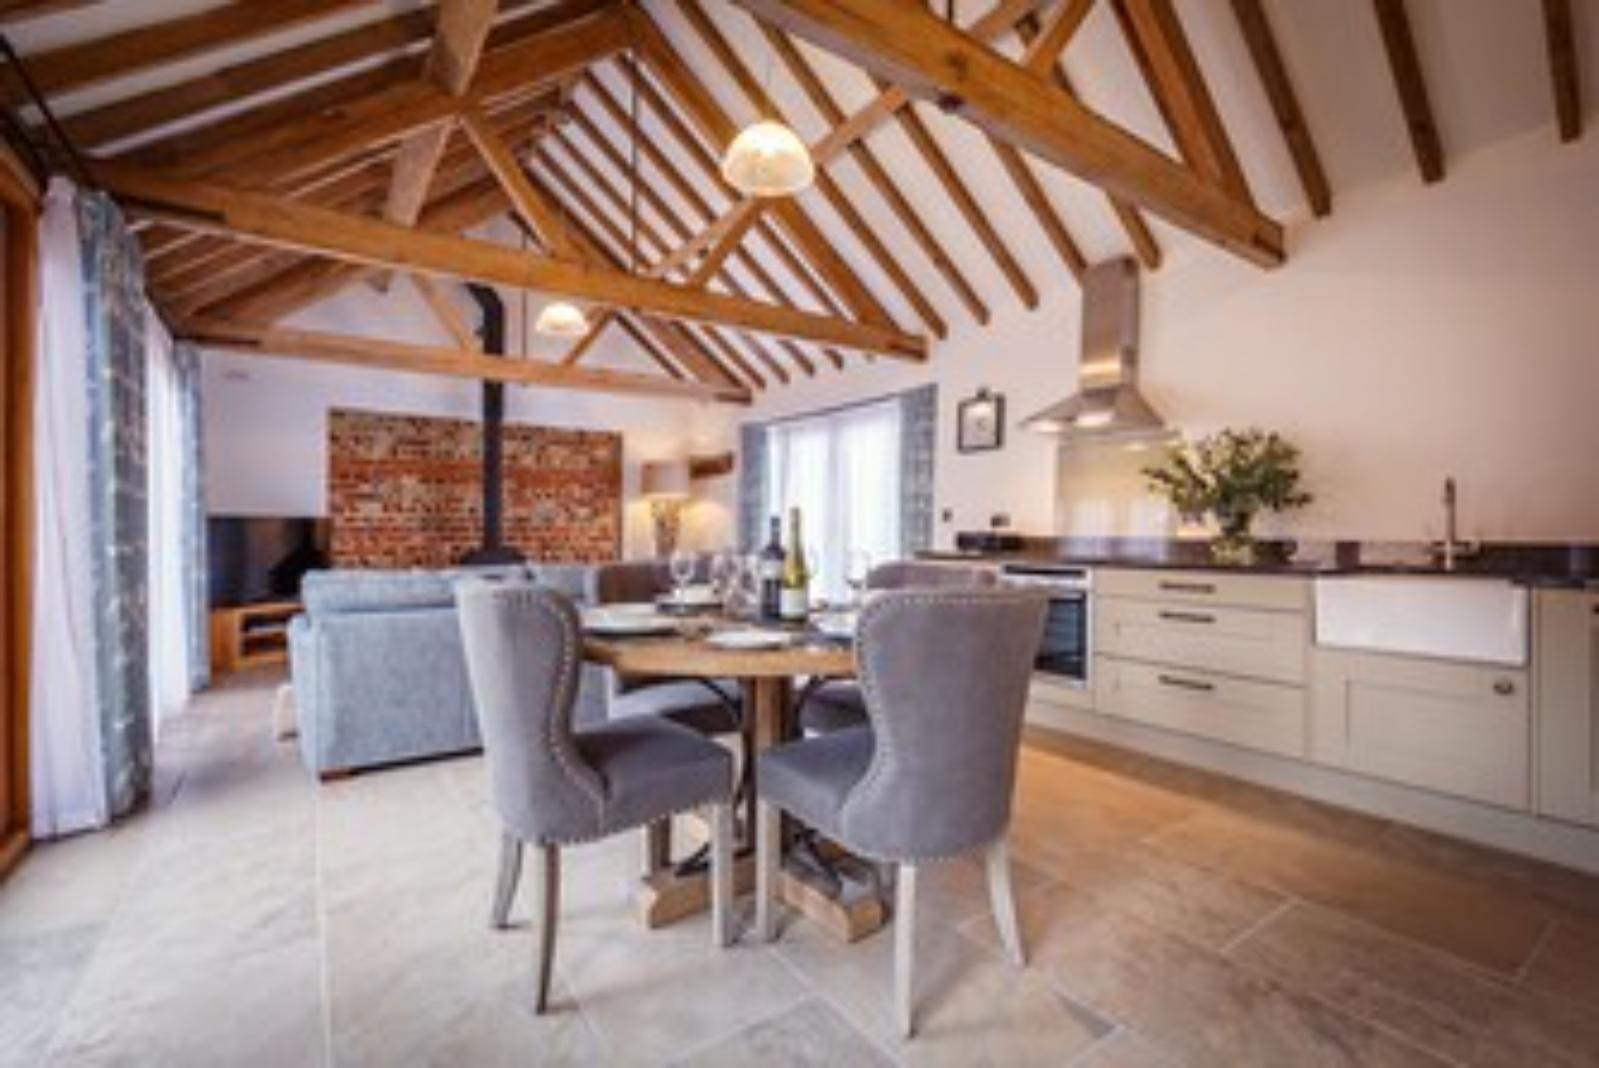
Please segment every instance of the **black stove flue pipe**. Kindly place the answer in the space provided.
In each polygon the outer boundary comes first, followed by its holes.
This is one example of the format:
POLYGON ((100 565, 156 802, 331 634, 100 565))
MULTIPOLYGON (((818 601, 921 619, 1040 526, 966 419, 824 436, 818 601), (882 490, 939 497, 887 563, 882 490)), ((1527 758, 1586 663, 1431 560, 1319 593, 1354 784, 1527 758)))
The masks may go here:
MULTIPOLYGON (((463 562, 470 564, 492 564, 521 562, 522 553, 504 543, 503 518, 504 479, 503 454, 505 388, 502 382, 485 381, 482 386, 482 451, 483 465, 482 488, 483 539, 479 548, 466 555, 463 562)), ((485 354, 503 357, 506 353, 505 309, 503 300, 494 288, 474 283, 465 287, 480 309, 479 337, 485 354)))

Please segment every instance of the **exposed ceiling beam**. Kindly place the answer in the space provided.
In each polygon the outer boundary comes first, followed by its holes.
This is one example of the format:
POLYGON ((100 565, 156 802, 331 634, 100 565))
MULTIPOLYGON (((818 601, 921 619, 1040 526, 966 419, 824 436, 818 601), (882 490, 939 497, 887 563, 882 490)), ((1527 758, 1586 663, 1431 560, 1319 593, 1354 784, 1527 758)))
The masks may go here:
POLYGON ((467 95, 459 98, 428 82, 408 79, 259 131, 247 143, 229 135, 228 123, 221 123, 200 152, 176 139, 158 152, 141 149, 131 157, 136 162, 162 167, 178 177, 203 177, 226 171, 255 186, 279 180, 379 143, 396 140, 412 132, 457 115, 465 101, 485 102, 513 93, 530 95, 578 73, 595 61, 628 46, 629 26, 619 11, 607 7, 596 14, 562 22, 485 54, 467 95))
MULTIPOLYGON (((585 185, 577 181, 552 157, 543 144, 535 144, 532 155, 543 170, 582 213, 586 213, 590 223, 585 225, 577 212, 569 213, 576 231, 584 235, 585 245, 596 258, 602 258, 620 270, 625 263, 629 245, 627 238, 605 215, 585 185), (611 242, 611 251, 605 248, 600 235, 611 242)), ((694 345, 698 351, 694 354, 679 354, 687 366, 703 376, 707 372, 700 364, 714 365, 715 373, 730 381, 737 380, 727 363, 720 362, 697 342, 696 337, 679 323, 666 324, 677 334, 661 340, 680 346, 694 345)), ((616 308, 608 308, 599 312, 585 339, 596 337, 597 329, 613 321, 628 321, 616 308)), ((549 200, 558 199, 555 189, 546 182, 540 185, 549 200)), ((716 330, 705 330, 706 337, 716 337, 716 330)))
MULTIPOLYGON (((737 134, 737 127, 698 76, 694 74, 647 14, 631 7, 626 11, 633 25, 632 38, 645 65, 653 72, 719 153, 737 134)), ((893 322, 886 309, 793 198, 771 198, 771 208, 808 260, 856 317, 865 322, 886 327, 893 322)))
POLYGON ((1542 7, 1545 36, 1560 140, 1564 142, 1575 141, 1582 133, 1582 98, 1571 0, 1543 0, 1542 7))
POLYGON ((1087 109, 1049 80, 1028 72, 914 3, 885 4, 871 0, 736 0, 755 13, 850 60, 919 97, 940 102, 998 138, 1134 202, 1259 265, 1276 266, 1285 258, 1281 225, 1133 135, 1087 109))
POLYGON ((105 166, 97 170, 104 185, 136 213, 157 217, 172 224, 390 269, 427 272, 554 293, 585 300, 620 304, 671 317, 711 322, 915 360, 925 359, 926 341, 893 328, 857 323, 630 276, 618 271, 535 256, 491 244, 405 228, 232 187, 173 179, 127 167, 105 166))
POLYGON ((461 121, 462 128, 481 156, 488 169, 500 183, 519 216, 536 235, 545 250, 557 258, 578 259, 578 251, 558 210, 546 202, 528 179, 520 161, 510 147, 494 129, 491 121, 476 105, 470 105, 462 112, 461 121))
MULTIPOLYGON (((1106 196, 1109 206, 1121 225, 1140 262, 1149 270, 1159 269, 1162 259, 1162 254, 1154 235, 1139 210, 1123 198, 1107 191, 1106 196)), ((1017 22, 1017 33, 1027 47, 1022 64, 1027 66, 1036 46, 1041 52, 1044 46, 1038 41, 1042 33, 1034 16, 1028 16, 1017 22)), ((1077 95, 1065 71, 1058 61, 1039 73, 1045 73, 1063 91, 1076 100, 1077 95)))
POLYGON ((1319 217, 1329 215, 1332 205, 1331 190, 1320 157, 1279 49, 1261 0, 1232 0, 1233 10, 1254 65, 1285 141, 1312 212, 1319 217))
POLYGON ((1425 183, 1437 182, 1445 176, 1445 160, 1441 140, 1414 40, 1413 33, 1404 0, 1373 0, 1385 51, 1419 170, 1425 183))
MULTIPOLYGON (((913 104, 897 110, 894 117, 946 194, 1008 282, 1023 305, 1030 310, 1037 307, 1039 300, 1037 289, 1020 265, 916 109, 913 104)), ((879 90, 887 89, 886 85, 879 83, 879 90)))
POLYGON ((0 24, 19 22, 67 10, 90 6, 101 0, 0 0, 0 24))
POLYGON ((1011 145, 990 136, 989 141, 1012 183, 1028 206, 1035 220, 1073 277, 1080 281, 1087 267, 1087 258, 1049 198, 1047 193, 1021 152, 1011 145))
POLYGON ((473 350, 402 343, 380 339, 238 323, 208 318, 181 319, 171 325, 176 336, 206 347, 250 355, 283 357, 384 369, 595 392, 747 403, 749 395, 739 388, 617 370, 563 367, 546 361, 488 356, 473 350))
POLYGON ((1094 6, 1095 0, 1066 0, 1044 26, 1037 40, 1028 44, 1022 63, 1025 68, 1035 74, 1046 74, 1058 64, 1065 50, 1094 6))
MULTIPOLYGON (((477 67, 498 7, 498 0, 439 0, 437 26, 425 67, 426 76, 452 97, 464 96, 477 67)), ((385 218, 400 225, 413 226, 427 200, 429 187, 453 128, 453 120, 445 119, 408 134, 402 141, 395 161, 384 212, 385 218)))
MULTIPOLYGON (((855 141, 848 149, 853 160, 974 318, 985 325, 990 319, 989 309, 977 291, 891 177, 877 156, 864 141, 855 141)), ((847 116, 828 88, 791 40, 785 34, 760 21, 761 29, 780 60, 800 85, 814 107, 831 126, 843 124, 847 116)))
MULTIPOLYGON (((47 97, 78 90, 225 47, 237 45, 348 9, 368 5, 372 0, 275 0, 270 4, 253 0, 238 0, 163 22, 146 23, 106 36, 33 53, 25 57, 33 84, 47 97)), ((8 81, 0 90, 7 104, 21 104, 26 96, 20 87, 8 81)))
POLYGON ((1223 187, 1238 200, 1253 205, 1253 197, 1225 127, 1170 0, 1111 0, 1112 6, 1151 93, 1183 158, 1199 173, 1223 187))
POLYGON ((453 339, 457 348, 467 352, 482 352, 481 340, 466 320, 457 303, 451 299, 441 283, 431 276, 423 274, 411 274, 409 278, 437 321, 453 339))
MULTIPOLYGON (((590 187, 604 196, 618 214, 626 219, 631 207, 629 200, 562 130, 556 130, 555 136, 563 146, 567 154, 584 172, 590 187)), ((629 173, 629 161, 581 111, 573 111, 574 124, 617 173, 629 173)), ((677 212, 649 181, 641 182, 637 190, 644 204, 671 229, 679 240, 687 239, 691 232, 677 212)), ((752 269, 767 297, 785 306, 795 306, 757 259, 750 258, 746 265, 752 269)), ((642 211, 639 216, 639 233, 655 245, 663 256, 672 248, 654 229, 642 211)), ((732 272, 718 269, 723 285, 735 295, 746 298, 751 295, 732 272)), ((809 366, 809 360, 786 338, 781 344, 804 365, 809 366)), ((632 253, 632 235, 620 235, 622 245, 632 253)), ((842 356, 829 349, 829 358, 839 367, 843 362, 842 356)), ((746 344, 759 349, 759 342, 746 338, 746 344)))

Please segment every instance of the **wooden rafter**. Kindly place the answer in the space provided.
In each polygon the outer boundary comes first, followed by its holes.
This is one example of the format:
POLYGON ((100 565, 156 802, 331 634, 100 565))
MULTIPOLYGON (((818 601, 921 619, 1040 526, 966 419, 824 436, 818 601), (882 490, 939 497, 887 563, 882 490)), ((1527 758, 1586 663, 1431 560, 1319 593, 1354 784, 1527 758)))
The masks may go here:
MULTIPOLYGON (((916 109, 912 104, 895 111, 895 118, 937 181, 1008 281, 1019 300, 1029 309, 1037 308, 1038 302, 1037 289, 1020 265, 916 109)), ((887 86, 879 82, 879 90, 887 86)))
MULTIPOLYGON (((498 0, 440 0, 436 30, 426 64, 426 74, 445 92, 458 99, 466 93, 481 56, 498 7, 498 0)), ((414 224, 427 200, 428 190, 454 125, 452 117, 407 134, 400 144, 383 214, 389 221, 408 226, 414 224)))
MULTIPOLYGON (((649 223, 641 215, 638 235, 625 230, 610 217, 597 198, 604 198, 612 208, 625 214, 625 200, 600 171, 560 129, 550 135, 565 154, 583 173, 578 181, 547 152, 541 152, 536 156, 541 165, 559 184, 566 194, 590 220, 593 228, 605 235, 613 249, 611 260, 620 267, 631 264, 636 257, 642 262, 645 244, 662 245, 662 240, 649 223)), ((739 360, 734 364, 747 373, 749 369, 739 360)), ((745 293, 733 290, 739 297, 748 297, 745 293)), ((594 324, 603 328, 604 321, 594 324)))
POLYGON ((1253 198, 1229 136, 1170 0, 1111 0, 1116 16, 1166 124, 1184 159, 1202 175, 1221 186, 1238 200, 1253 205, 1253 198))
POLYGON ((1289 151, 1308 202, 1314 214, 1319 217, 1330 213, 1332 204, 1331 190, 1319 155, 1263 6, 1261 0, 1231 0, 1236 20, 1289 151))
POLYGON ((410 79, 350 98, 307 114, 299 104, 287 111, 294 118, 254 131, 249 141, 240 142, 231 123, 225 120, 207 131, 205 147, 196 149, 189 138, 175 138, 132 154, 131 161, 162 168, 177 177, 208 177, 224 172, 245 177, 254 187, 281 180, 458 115, 465 101, 487 102, 508 95, 528 96, 551 86, 628 45, 628 24, 619 12, 609 9, 581 18, 549 24, 555 10, 539 12, 548 28, 486 53, 468 94, 459 98, 429 82, 410 79))
POLYGON ((457 348, 465 352, 481 352, 481 341, 466 320, 459 307, 450 297, 441 283, 429 275, 412 273, 410 280, 436 320, 453 339, 457 348))
POLYGON ((1582 98, 1572 10, 1570 0, 1542 0, 1543 23, 1560 141, 1569 142, 1580 137, 1582 129, 1582 98))
POLYGON ((489 170, 500 183, 518 214, 537 237, 542 247, 550 254, 560 258, 576 259, 577 250, 558 211, 541 197, 528 180, 521 164, 510 147, 494 129, 490 120, 476 105, 470 105, 462 112, 461 123, 463 129, 482 157, 489 170))
MULTIPOLYGON (((631 8, 625 11, 632 25, 632 38, 646 66, 657 76, 703 135, 720 151, 732 141, 737 132, 734 123, 653 22, 645 13, 631 8)), ((823 279, 858 319, 883 327, 893 322, 886 309, 793 198, 774 198, 768 202, 779 221, 823 279)))
POLYGON ((137 214, 158 217, 171 224, 374 266, 447 275, 565 295, 582 300, 613 302, 671 317, 714 322, 915 360, 925 359, 926 341, 892 328, 848 321, 633 277, 614 270, 527 255, 491 244, 405 228, 232 187, 168 178, 130 167, 100 167, 101 182, 137 214))
MULTIPOLYGON (((611 250, 605 254, 610 262, 619 268, 625 263, 629 248, 628 239, 605 214, 594 200, 588 187, 573 178, 546 149, 543 144, 534 146, 533 156, 542 170, 578 211, 568 213, 575 225, 582 228, 591 244, 597 249, 603 248, 601 236, 610 242, 611 250), (587 227, 580 220, 585 216, 591 222, 587 227)), ((626 318, 613 307, 600 312, 591 324, 589 333, 576 347, 581 348, 584 342, 592 343, 610 322, 627 323, 626 318)), ((739 361, 723 359, 722 373, 731 379, 733 375, 729 368, 739 368, 739 361)), ((720 335, 714 330, 701 330, 704 336, 712 340, 720 335)), ((578 362, 568 356, 562 361, 571 366, 578 362)), ((556 196, 555 189, 546 183, 551 199, 556 196)))
MULTIPOLYGON (((35 53, 28 57, 29 74, 40 92, 48 96, 83 89, 223 47, 236 45, 364 4, 368 0, 275 0, 270 4, 247 0, 234 0, 223 5, 162 22, 144 24, 106 36, 35 53)), ((24 102, 21 88, 8 83, 2 90, 5 102, 14 105, 24 102)))
POLYGON ((19 22, 67 10, 90 6, 101 0, 0 0, 0 24, 19 22))
POLYGON ((1404 0, 1373 0, 1384 47, 1418 167, 1424 182, 1432 184, 1445 176, 1445 162, 1441 140, 1414 40, 1413 32, 1404 0))
POLYGON ((1021 152, 1011 145, 989 136, 989 141, 1012 183, 1028 206, 1035 220, 1055 251, 1074 278, 1080 280, 1087 267, 1087 259, 1021 152))
MULTIPOLYGON (((1154 235, 1139 210, 1122 197, 1106 192, 1106 198, 1109 206, 1122 227, 1140 262, 1149 270, 1156 270, 1162 262, 1162 254, 1154 235)), ((1029 50, 1023 61, 1025 65, 1033 55, 1032 50, 1042 32, 1034 16, 1026 16, 1017 23, 1017 33, 1029 50)), ((1071 82, 1058 60, 1045 70, 1033 72, 1047 75, 1055 85, 1074 99, 1078 97, 1071 82)), ((1039 45, 1039 52, 1045 51, 1047 46, 1039 45)))
POLYGON ((1029 42, 1021 64, 1033 74, 1046 74, 1059 63, 1064 52, 1093 8, 1096 0, 1067 0, 1045 24, 1036 41, 1029 42))
MULTIPOLYGON (((865 249, 878 268, 887 276, 929 329, 942 336, 947 329, 939 313, 854 204, 827 171, 817 168, 815 187, 865 249)), ((760 114, 786 121, 782 111, 707 14, 697 0, 681 0, 678 9, 690 26, 760 114)), ((718 138, 725 144, 731 137, 718 138)))
MULTIPOLYGON (((990 318, 990 310, 965 275, 888 173, 878 157, 864 141, 857 140, 848 147, 851 157, 971 314, 980 323, 986 324, 990 318)), ((842 124, 847 117, 826 86, 788 36, 761 22, 760 27, 780 60, 806 93, 813 106, 832 127, 842 124)))
MULTIPOLYGON (((639 187, 642 200, 672 231, 679 241, 687 240, 692 233, 680 216, 650 182, 642 182, 639 187)), ((629 162, 621 153, 581 111, 574 111, 573 119, 586 138, 618 173, 628 174, 629 162)), ((625 215, 628 207, 620 192, 614 189, 604 175, 593 169, 586 157, 567 139, 564 143, 570 155, 586 170, 595 186, 605 192, 615 207, 625 215)), ((777 282, 754 257, 744 257, 744 266, 756 277, 766 297, 786 306, 796 306, 777 282)), ((730 272, 722 271, 723 284, 736 295, 748 297, 749 293, 730 272)), ((843 366, 843 357, 834 350, 828 349, 826 353, 835 366, 843 366)), ((669 253, 672 247, 663 241, 659 243, 662 256, 669 253)), ((803 353, 798 353, 798 362, 809 365, 803 353)), ((793 355, 797 354, 789 342, 783 347, 793 355)), ((646 221, 641 217, 641 228, 646 221)))
POLYGON ((210 348, 261 356, 274 356, 502 382, 531 384, 564 389, 690 399, 747 402, 749 395, 739 388, 617 370, 564 367, 539 360, 494 358, 473 350, 411 344, 366 337, 303 330, 258 326, 201 318, 174 322, 175 335, 210 348))
POLYGON ((845 57, 922 98, 937 100, 997 137, 1126 198, 1259 265, 1276 266, 1284 260, 1282 226, 1133 135, 1087 109, 1048 80, 1029 73, 916 4, 885 5, 867 0, 736 0, 756 14, 845 57))
MULTIPOLYGON (((701 173, 730 199, 737 200, 741 195, 726 184, 720 173, 717 161, 703 140, 676 111, 639 67, 623 56, 618 62, 630 85, 638 87, 643 107, 666 129, 671 140, 684 149, 701 173)), ((753 215, 754 227, 734 226, 738 233, 734 245, 747 233, 758 234, 781 261, 786 272, 800 283, 818 306, 834 314, 847 314, 842 301, 820 281, 813 266, 800 257, 764 215, 753 215)), ((679 248, 669 259, 673 267, 685 261, 679 248)))

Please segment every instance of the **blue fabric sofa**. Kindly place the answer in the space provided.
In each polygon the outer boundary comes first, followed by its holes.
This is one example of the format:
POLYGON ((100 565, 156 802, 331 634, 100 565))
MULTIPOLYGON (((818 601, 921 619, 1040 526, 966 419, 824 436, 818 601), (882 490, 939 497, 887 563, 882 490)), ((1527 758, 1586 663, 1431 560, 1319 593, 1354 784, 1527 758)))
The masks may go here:
MULTIPOLYGON (((467 677, 455 603, 455 584, 467 576, 527 577, 563 592, 580 604, 649 599, 670 584, 664 565, 642 560, 599 570, 589 565, 539 564, 429 571, 334 570, 308 573, 301 588, 305 610, 290 623, 290 665, 302 759, 308 770, 323 777, 376 766, 476 750, 481 743, 467 677)), ((606 717, 674 711, 716 702, 704 687, 693 682, 640 686, 595 665, 586 665, 574 717, 580 723, 603 721, 606 717)))

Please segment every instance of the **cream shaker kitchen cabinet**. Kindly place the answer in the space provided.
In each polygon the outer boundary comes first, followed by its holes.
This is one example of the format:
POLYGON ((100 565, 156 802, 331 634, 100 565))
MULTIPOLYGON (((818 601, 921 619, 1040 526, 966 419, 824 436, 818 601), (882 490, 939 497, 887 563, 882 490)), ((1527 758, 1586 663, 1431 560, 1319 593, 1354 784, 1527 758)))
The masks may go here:
POLYGON ((1539 590, 1534 599, 1534 658, 1537 748, 1536 805, 1540 815, 1599 826, 1599 593, 1573 590, 1539 590))
POLYGON ((1531 708, 1529 672, 1525 669, 1379 653, 1318 649, 1313 656, 1312 719, 1312 756, 1319 762, 1404 784, 1520 810, 1531 808, 1531 708))

